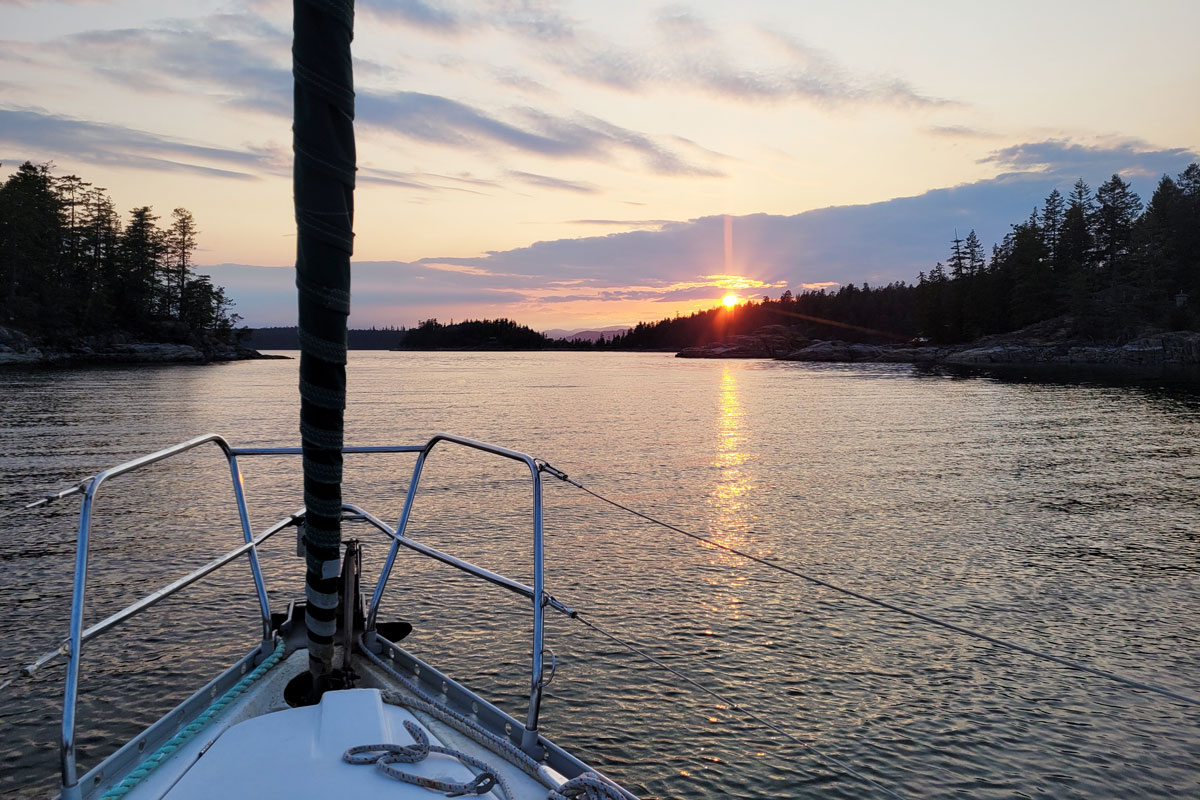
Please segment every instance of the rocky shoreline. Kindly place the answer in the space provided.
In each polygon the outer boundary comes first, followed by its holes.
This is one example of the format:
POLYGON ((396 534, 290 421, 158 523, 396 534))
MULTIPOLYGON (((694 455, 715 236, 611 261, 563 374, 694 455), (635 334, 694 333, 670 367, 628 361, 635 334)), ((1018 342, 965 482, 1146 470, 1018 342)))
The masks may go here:
POLYGON ((288 359, 288 356, 264 354, 250 348, 210 342, 195 345, 187 344, 128 341, 120 336, 84 339, 66 346, 49 346, 37 343, 18 331, 0 328, 0 366, 72 366, 92 364, 204 364, 214 362, 259 359, 288 359))
POLYGON ((1010 334, 988 337, 967 344, 952 346, 935 346, 917 343, 882 345, 801 338, 784 326, 769 326, 752 334, 730 337, 728 341, 684 349, 675 355, 681 358, 769 358, 788 361, 851 363, 900 363, 981 366, 1021 366, 1026 365, 1149 368, 1200 367, 1200 333, 1191 331, 1169 332, 1146 332, 1124 343, 1097 343, 1063 336, 1061 330, 1034 327, 1010 334))

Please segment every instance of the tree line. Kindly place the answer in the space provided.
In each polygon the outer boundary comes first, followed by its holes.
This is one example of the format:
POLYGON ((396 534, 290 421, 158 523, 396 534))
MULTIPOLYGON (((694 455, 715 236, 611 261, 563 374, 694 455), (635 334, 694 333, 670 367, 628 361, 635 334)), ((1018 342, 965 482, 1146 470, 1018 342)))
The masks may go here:
MULTIPOLYGON (((405 328, 393 326, 373 327, 362 329, 347 329, 347 345, 350 350, 389 350, 396 349, 405 328)), ((299 334, 297 325, 283 327, 265 327, 249 330, 242 344, 257 350, 299 350, 299 334)))
POLYGON ((397 345, 398 349, 427 350, 452 349, 540 350, 551 344, 550 340, 542 334, 508 319, 503 318, 492 320, 467 320, 457 323, 442 324, 436 319, 423 320, 416 327, 401 331, 397 345))
POLYGON ((1122 177, 1116 174, 1093 191, 1081 178, 1065 198, 1056 188, 1026 220, 1015 224, 986 261, 973 231, 964 239, 954 236, 948 260, 919 275, 915 296, 915 319, 922 332, 938 342, 961 342, 992 333, 1012 331, 1040 321, 1068 315, 1077 335, 1116 340, 1130 337, 1147 326, 1177 330, 1197 328, 1200 299, 1200 164, 1193 163, 1174 179, 1164 175, 1146 205, 1122 177))
POLYGON ((233 303, 206 276, 193 274, 193 258, 199 234, 193 214, 184 208, 175 208, 164 227, 150 206, 134 207, 123 222, 106 190, 73 175, 53 176, 50 164, 23 163, 0 187, 0 323, 50 343, 68 344, 87 336, 122 334, 149 340, 195 344, 231 341, 239 317, 229 311, 233 303))
POLYGON ((1057 318, 1068 322, 1072 336, 1119 342, 1149 327, 1172 330, 1200 330, 1200 164, 1193 163, 1175 178, 1163 176, 1148 203, 1143 202, 1124 179, 1115 174, 1094 191, 1080 178, 1066 197, 1056 189, 987 253, 973 229, 962 239, 955 232, 947 259, 920 273, 915 284, 897 282, 881 287, 845 285, 834 291, 818 290, 752 300, 733 309, 716 308, 636 326, 604 346, 619 349, 679 349, 697 346, 780 323, 811 337, 878 343, 919 340, 941 343, 967 342, 981 336, 1018 330, 1034 323, 1057 318))
POLYGON ((914 287, 903 282, 895 282, 882 287, 848 284, 833 293, 825 290, 805 291, 796 296, 788 289, 776 300, 764 295, 761 300, 751 299, 733 308, 718 307, 649 323, 640 322, 626 333, 614 335, 602 348, 640 350, 646 349, 675 350, 700 346, 737 335, 749 334, 769 325, 785 325, 808 337, 879 343, 893 343, 910 339, 916 335, 913 307, 914 287))

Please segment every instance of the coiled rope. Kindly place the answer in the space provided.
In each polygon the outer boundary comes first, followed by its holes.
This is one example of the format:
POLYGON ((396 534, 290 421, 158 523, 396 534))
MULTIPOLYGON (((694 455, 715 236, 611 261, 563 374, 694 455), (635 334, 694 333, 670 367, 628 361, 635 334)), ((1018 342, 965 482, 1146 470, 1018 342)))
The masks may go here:
POLYGON ((1154 693, 1173 700, 1200 707, 1200 700, 1177 690, 1159 686, 1094 667, 1021 644, 1003 639, 972 629, 841 586, 802 572, 775 561, 751 554, 686 530, 629 507, 605 496, 570 478, 564 473, 543 462, 543 471, 609 505, 673 532, 816 585, 896 613, 908 616, 950 631, 986 642, 994 646, 1014 651, 1133 688, 1154 693))
POLYGON ((343 761, 354 765, 374 764, 380 772, 390 778, 444 793, 449 797, 486 794, 494 787, 499 787, 506 800, 516 800, 507 781, 494 768, 484 762, 458 750, 430 744, 428 737, 420 726, 409 720, 404 720, 403 726, 415 742, 409 745, 381 744, 365 745, 348 748, 343 755, 343 761), (430 753, 446 755, 482 771, 470 782, 454 782, 425 777, 402 771, 392 766, 397 763, 415 763, 425 760, 430 753))
POLYGON ((104 794, 101 800, 115 800, 126 795, 173 754, 193 738, 251 686, 279 663, 284 653, 284 642, 281 638, 271 655, 209 706, 205 711, 147 758, 118 784, 104 794))
POLYGON ((553 785, 539 770, 539 763, 506 738, 496 735, 477 722, 443 705, 416 683, 398 671, 364 645, 360 637, 357 647, 369 660, 414 696, 410 697, 389 691, 380 692, 384 702, 424 713, 454 729, 518 767, 525 773, 548 787, 550 800, 639 800, 635 796, 596 772, 582 773, 561 786, 553 785))

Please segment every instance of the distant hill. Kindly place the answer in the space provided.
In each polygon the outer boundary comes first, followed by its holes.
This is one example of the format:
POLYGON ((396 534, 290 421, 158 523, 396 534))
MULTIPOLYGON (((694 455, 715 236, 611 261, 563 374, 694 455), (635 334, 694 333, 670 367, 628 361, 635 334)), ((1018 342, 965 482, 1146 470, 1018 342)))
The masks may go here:
MULTIPOLYGON (((607 340, 624 335, 631 329, 623 326, 612 326, 599 329, 571 330, 557 329, 544 332, 545 341, 525 326, 517 325, 508 320, 467 321, 466 325, 441 325, 432 320, 415 329, 391 327, 348 330, 348 346, 352 350, 429 349, 475 349, 479 348, 520 349, 539 349, 557 340, 576 341, 594 343, 603 336, 607 340)), ((262 350, 299 350, 297 327, 285 327, 265 327, 251 330, 244 343, 249 347, 262 350)))
POLYGON ((631 329, 626 326, 612 326, 598 329, 570 330, 554 329, 543 332, 547 338, 554 340, 564 339, 568 341, 580 340, 584 341, 595 342, 602 336, 607 339, 611 339, 615 335, 623 335, 631 329))
POLYGON ((400 337, 399 349, 412 350, 541 350, 549 343, 543 335, 511 320, 502 318, 493 320, 466 320, 459 323, 443 324, 434 319, 422 321, 417 327, 406 330, 400 337))
MULTIPOLYGON (((404 333, 404 328, 372 328, 368 329, 348 329, 348 347, 352 350, 389 350, 397 347, 404 333)), ((299 350, 298 329, 293 326, 259 328, 251 330, 245 341, 247 346, 262 350, 299 350)))

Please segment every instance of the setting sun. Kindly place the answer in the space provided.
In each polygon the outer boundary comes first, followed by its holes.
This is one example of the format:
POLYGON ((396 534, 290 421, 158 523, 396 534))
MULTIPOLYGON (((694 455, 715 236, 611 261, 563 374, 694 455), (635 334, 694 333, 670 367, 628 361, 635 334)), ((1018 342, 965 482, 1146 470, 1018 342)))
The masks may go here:
POLYGON ((730 308, 738 304, 740 298, 735 294, 729 294, 724 296, 721 302, 725 306, 730 308))

